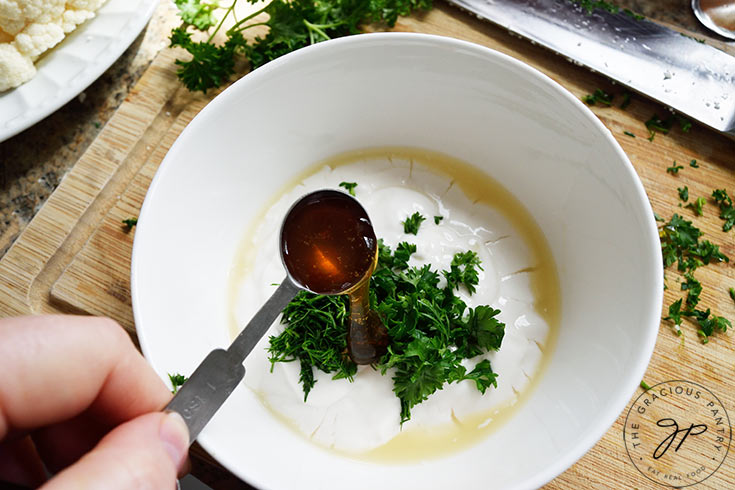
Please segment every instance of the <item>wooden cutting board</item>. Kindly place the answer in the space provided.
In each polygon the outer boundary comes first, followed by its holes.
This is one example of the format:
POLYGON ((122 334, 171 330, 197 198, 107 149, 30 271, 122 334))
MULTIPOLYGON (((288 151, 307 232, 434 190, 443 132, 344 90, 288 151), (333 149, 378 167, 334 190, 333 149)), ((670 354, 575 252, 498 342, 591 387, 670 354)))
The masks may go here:
MULTIPOLYGON (((60 312, 112 316, 136 338, 131 306, 129 272, 134 231, 128 231, 120 224, 123 219, 137 215, 152 178, 164 156, 184 127, 216 94, 192 94, 181 88, 175 76, 175 51, 163 49, 113 117, 0 262, 0 312, 2 316, 60 312)), ((726 188, 732 195, 735 190, 735 141, 695 125, 687 134, 678 129, 649 141, 644 122, 654 114, 666 116, 666 109, 636 96, 626 110, 596 106, 591 108, 619 141, 637 169, 655 212, 667 219, 675 212, 694 220, 691 210, 680 208, 677 187, 688 186, 691 199, 710 195, 713 189, 726 188), (676 176, 665 172, 674 160, 685 166, 676 176), (696 158, 699 169, 687 165, 696 158)), ((445 4, 439 4, 431 12, 400 20, 395 30, 446 35, 488 46, 534 66, 580 97, 600 88, 619 96, 623 92, 605 79, 445 4)), ((730 335, 716 335, 706 346, 700 343, 692 326, 686 326, 684 340, 674 335, 668 322, 662 322, 656 348, 645 378, 650 385, 678 378, 698 382, 716 394, 730 413, 735 407, 735 343, 730 335)), ((628 456, 622 439, 626 409, 604 437, 578 462, 546 487, 554 489, 602 488, 661 488, 636 470, 628 456)), ((703 305, 735 321, 735 303, 727 295, 727 287, 735 287, 735 270, 732 263, 711 265, 696 272, 704 286, 703 305)), ((704 217, 694 219, 698 227, 729 256, 735 258, 735 230, 725 234, 713 203, 706 204, 704 217)), ((215 488, 239 488, 242 484, 211 460, 201 448, 195 449, 194 473, 215 488)), ((735 465, 731 454, 718 471, 697 488, 735 488, 735 465)), ((681 296, 675 274, 668 273, 670 289, 665 293, 665 306, 681 296)))

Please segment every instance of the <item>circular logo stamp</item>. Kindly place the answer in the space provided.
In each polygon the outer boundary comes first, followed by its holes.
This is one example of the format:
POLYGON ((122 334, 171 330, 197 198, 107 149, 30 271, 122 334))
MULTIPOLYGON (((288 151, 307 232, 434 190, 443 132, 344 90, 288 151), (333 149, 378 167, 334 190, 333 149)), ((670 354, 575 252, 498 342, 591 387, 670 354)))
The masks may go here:
POLYGON ((732 431, 728 414, 720 401, 711 391, 699 384, 682 380, 673 380, 657 384, 639 396, 628 411, 623 432, 626 450, 631 460, 640 473, 653 482, 666 486, 679 488, 694 485, 701 482, 716 472, 727 456, 732 438, 732 431))

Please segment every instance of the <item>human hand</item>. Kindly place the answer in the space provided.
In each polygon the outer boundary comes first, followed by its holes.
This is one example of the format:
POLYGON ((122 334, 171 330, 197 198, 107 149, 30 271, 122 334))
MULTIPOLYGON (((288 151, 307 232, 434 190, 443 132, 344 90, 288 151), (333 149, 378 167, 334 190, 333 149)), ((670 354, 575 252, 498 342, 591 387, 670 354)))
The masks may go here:
POLYGON ((173 396, 160 379, 135 348, 127 334, 113 321, 101 318, 62 316, 38 316, 0 319, 0 480, 51 490, 96 488, 115 489, 163 489, 175 487, 175 480, 187 464, 188 431, 179 414, 159 412, 173 396), (42 464, 56 476, 47 482, 42 464))

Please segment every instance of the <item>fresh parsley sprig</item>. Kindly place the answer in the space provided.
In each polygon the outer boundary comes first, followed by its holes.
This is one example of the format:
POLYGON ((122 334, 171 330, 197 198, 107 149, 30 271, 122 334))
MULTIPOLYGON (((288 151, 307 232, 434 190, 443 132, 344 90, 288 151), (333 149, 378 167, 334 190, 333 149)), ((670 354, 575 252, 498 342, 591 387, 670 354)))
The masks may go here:
MULTIPOLYGON (((399 16, 409 15, 415 10, 430 10, 433 0, 272 0, 264 7, 240 19, 235 18, 235 8, 240 0, 233 0, 228 6, 220 6, 216 1, 200 0, 175 0, 183 24, 173 29, 170 36, 170 47, 181 47, 190 53, 190 60, 179 59, 175 62, 179 67, 177 74, 182 83, 191 91, 205 91, 224 85, 235 72, 236 58, 245 58, 253 69, 294 50, 332 38, 359 33, 362 24, 368 22, 393 26, 399 16), (268 30, 266 34, 247 41, 244 32, 256 26, 266 26, 268 30), (235 22, 225 33, 225 41, 219 44, 215 43, 215 38, 229 18, 235 22), (192 34, 198 31, 206 33, 204 41, 193 40, 192 34), (221 11, 221 18, 217 20, 216 11, 221 11)), ((245 0, 252 4, 257 0, 245 0)))

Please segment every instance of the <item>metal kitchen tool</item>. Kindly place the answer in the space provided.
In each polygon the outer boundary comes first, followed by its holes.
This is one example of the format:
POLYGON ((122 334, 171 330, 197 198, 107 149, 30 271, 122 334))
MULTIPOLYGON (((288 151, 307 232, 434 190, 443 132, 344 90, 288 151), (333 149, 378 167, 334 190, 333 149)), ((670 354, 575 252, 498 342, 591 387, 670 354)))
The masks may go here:
MULTIPOLYGON (((290 208, 283 221, 280 233, 280 253, 287 275, 273 294, 255 315, 227 349, 216 349, 209 353, 164 409, 177 412, 182 415, 189 430, 189 438, 191 444, 244 377, 245 373, 243 362, 277 317, 294 297, 303 289, 318 294, 345 294, 361 288, 370 277, 377 261, 377 241, 366 213, 358 201, 341 191, 323 190, 310 193, 303 197, 290 208), (339 288, 331 287, 321 290, 308 287, 309 283, 288 258, 290 245, 287 240, 290 219, 300 207, 320 200, 339 199, 359 214, 359 228, 370 235, 373 257, 367 257, 364 272, 361 267, 359 274, 345 281, 339 279, 339 288)), ((333 239, 330 244, 338 245, 337 249, 347 249, 341 242, 335 244, 333 239)), ((320 223, 317 227, 326 225, 320 223)))
POLYGON ((564 56, 569 60, 603 74, 628 88, 657 100, 678 112, 716 130, 735 135, 735 58, 715 48, 622 9, 615 13, 599 8, 591 12, 571 0, 447 0, 460 7, 564 56))
POLYGON ((735 0, 692 0, 692 9, 696 17, 705 27, 722 36, 730 39, 735 40, 735 0))

